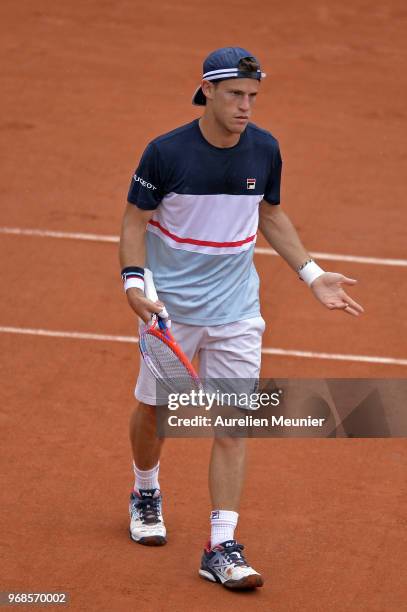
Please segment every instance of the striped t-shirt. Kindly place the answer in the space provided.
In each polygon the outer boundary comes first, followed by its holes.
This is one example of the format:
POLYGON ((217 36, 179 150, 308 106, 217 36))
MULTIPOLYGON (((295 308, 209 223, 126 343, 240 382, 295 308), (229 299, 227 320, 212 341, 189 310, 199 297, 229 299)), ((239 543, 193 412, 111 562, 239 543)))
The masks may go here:
POLYGON ((235 147, 219 148, 210 144, 202 135, 197 119, 153 140, 146 148, 131 182, 127 200, 141 209, 155 211, 147 226, 146 249, 146 266, 152 270, 159 298, 164 302, 173 320, 194 325, 216 325, 259 316, 259 279, 253 263, 254 248, 258 226, 258 207, 262 198, 273 206, 280 203, 281 157, 277 140, 268 132, 249 123, 235 147))

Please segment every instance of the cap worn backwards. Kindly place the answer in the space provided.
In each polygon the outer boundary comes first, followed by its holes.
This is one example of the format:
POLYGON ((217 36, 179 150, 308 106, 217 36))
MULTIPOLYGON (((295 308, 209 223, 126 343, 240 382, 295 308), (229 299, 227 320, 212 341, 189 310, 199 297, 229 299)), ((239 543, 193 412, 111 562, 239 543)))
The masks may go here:
MULTIPOLYGON (((216 81, 234 78, 250 78, 260 80, 266 76, 261 70, 259 63, 255 57, 248 51, 239 47, 225 47, 214 51, 208 55, 203 64, 203 74, 202 79, 210 81, 216 81), (240 60, 249 58, 252 59, 259 65, 258 69, 254 71, 250 71, 239 68, 239 64, 240 60)), ((193 94, 192 103, 199 106, 206 105, 206 98, 200 85, 193 94)))

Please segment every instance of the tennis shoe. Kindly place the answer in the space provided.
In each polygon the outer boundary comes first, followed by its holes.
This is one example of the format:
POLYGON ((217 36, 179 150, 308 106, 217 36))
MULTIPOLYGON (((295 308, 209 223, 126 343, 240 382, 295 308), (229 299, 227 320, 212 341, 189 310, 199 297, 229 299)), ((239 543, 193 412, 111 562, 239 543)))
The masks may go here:
POLYGON ((262 576, 249 565, 242 553, 244 546, 235 540, 229 540, 210 548, 210 542, 204 550, 199 571, 200 576, 210 581, 219 583, 227 588, 234 589, 251 589, 263 586, 263 581, 262 576))
POLYGON ((132 540, 140 544, 151 546, 160 546, 166 544, 166 530, 163 519, 162 512, 162 497, 159 489, 149 489, 143 490, 133 490, 130 495, 129 511, 130 517, 130 536, 132 540))

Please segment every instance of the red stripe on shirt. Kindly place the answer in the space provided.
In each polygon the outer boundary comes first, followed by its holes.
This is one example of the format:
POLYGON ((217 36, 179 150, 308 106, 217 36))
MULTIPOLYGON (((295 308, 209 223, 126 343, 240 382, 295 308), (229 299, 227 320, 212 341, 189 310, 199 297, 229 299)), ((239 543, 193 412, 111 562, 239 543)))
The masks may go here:
POLYGON ((157 228, 164 234, 173 240, 179 243, 185 243, 203 246, 218 247, 218 248, 225 247, 237 247, 252 241, 256 238, 256 234, 242 240, 231 242, 223 242, 205 241, 189 238, 182 238, 171 233, 166 228, 162 227, 160 223, 154 220, 150 220, 148 223, 157 228))

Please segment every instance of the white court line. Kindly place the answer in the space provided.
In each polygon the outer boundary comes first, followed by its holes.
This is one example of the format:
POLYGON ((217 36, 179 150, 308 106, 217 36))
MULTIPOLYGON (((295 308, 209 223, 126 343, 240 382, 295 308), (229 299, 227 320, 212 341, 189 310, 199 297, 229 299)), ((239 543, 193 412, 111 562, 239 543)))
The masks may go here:
POLYGON ((407 366, 407 359, 400 359, 389 357, 367 356, 362 355, 334 354, 318 352, 304 351, 267 348, 263 348, 261 353, 271 355, 280 355, 304 358, 308 358, 328 360, 353 361, 360 362, 407 366))
POLYGON ((105 341, 109 341, 125 343, 138 343, 138 337, 112 335, 98 334, 78 332, 58 331, 39 329, 4 326, 0 326, 0 333, 6 333, 28 335, 42 336, 58 338, 63 338, 87 340, 105 341))
MULTIPOLYGON (((0 234, 23 236, 28 236, 65 239, 110 243, 119 243, 119 237, 114 235, 107 235, 84 233, 67 232, 48 230, 0 227, 0 234)), ((310 252, 311 256, 319 260, 336 261, 341 261, 366 264, 407 267, 407 259, 381 258, 339 254, 335 254, 316 252, 310 252)), ((269 255, 276 256, 277 254, 273 249, 265 247, 257 247, 254 252, 259 255, 269 255)))
MULTIPOLYGON (((407 260, 402 259, 380 258, 338 254, 333 254, 317 252, 310 252, 310 255, 315 259, 331 261, 341 261, 374 265, 400 266, 407 267, 407 260)), ((278 255, 273 249, 269 248, 257 247, 255 249, 255 253, 261 255, 278 255)))
POLYGON ((31 229, 0 227, 0 234, 16 235, 21 236, 48 237, 52 238, 67 239, 98 242, 119 243, 119 237, 112 235, 103 235, 84 233, 77 233, 58 231, 49 230, 31 229))
MULTIPOLYGON (((306 351, 289 350, 278 348, 262 348, 262 354, 307 358, 373 363, 394 365, 407 366, 407 359, 400 359, 389 357, 384 357, 357 355, 335 354, 306 351)), ((97 334, 89 333, 60 331, 4 326, 0 326, 0 333, 5 333, 29 335, 87 340, 108 341, 126 343, 138 343, 138 337, 128 336, 97 334)))

